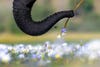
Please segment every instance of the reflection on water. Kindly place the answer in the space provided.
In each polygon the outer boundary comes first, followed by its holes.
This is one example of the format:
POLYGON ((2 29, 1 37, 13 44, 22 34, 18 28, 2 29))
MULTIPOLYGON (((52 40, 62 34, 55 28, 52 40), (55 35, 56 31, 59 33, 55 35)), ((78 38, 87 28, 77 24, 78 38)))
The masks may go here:
POLYGON ((43 44, 38 44, 35 46, 34 46, 31 44, 26 44, 28 45, 22 44, 17 44, 13 46, 11 45, 4 44, 0 44, 0 63, 3 64, 8 64, 8 63, 10 64, 14 63, 19 64, 23 64, 24 66, 25 67, 53 67, 54 64, 54 67, 62 67, 61 64, 63 64, 63 67, 70 66, 68 67, 72 67, 72 65, 78 67, 78 66, 80 67, 84 66, 82 67, 98 67, 98 66, 100 62, 100 40, 95 40, 88 42, 81 46, 80 47, 80 43, 68 43, 63 40, 59 35, 57 39, 54 43, 52 43, 48 41, 43 44), (76 64, 78 65, 75 65, 76 64))

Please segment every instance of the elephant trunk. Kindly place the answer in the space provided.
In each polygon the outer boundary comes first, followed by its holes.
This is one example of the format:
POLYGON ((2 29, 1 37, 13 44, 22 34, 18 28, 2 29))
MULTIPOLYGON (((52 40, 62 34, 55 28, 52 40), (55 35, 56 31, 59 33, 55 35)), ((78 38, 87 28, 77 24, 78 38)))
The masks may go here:
POLYGON ((68 18, 75 16, 74 15, 74 14, 73 10, 67 11, 63 11, 55 13, 54 14, 49 16, 45 19, 41 21, 36 21, 32 20, 31 15, 31 13, 32 7, 36 0, 14 0, 13 5, 13 12, 16 23, 19 28, 25 33, 30 35, 35 36, 41 35, 45 33, 53 27, 51 26, 53 26, 60 20, 67 17, 68 18))

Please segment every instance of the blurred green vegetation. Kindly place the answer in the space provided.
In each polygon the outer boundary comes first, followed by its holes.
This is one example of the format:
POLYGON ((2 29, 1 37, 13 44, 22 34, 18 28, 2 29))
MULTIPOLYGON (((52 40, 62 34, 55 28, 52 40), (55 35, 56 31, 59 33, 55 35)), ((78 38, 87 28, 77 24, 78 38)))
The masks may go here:
MULTIPOLYGON (((94 0, 84 0, 84 3, 82 4, 80 9, 82 9, 79 11, 86 13, 85 15, 88 13, 93 12, 93 10, 94 6, 93 8, 94 0)), ((70 3, 70 7, 72 8, 76 7, 74 6, 78 4, 80 0, 71 0, 70 3)))
MULTIPOLYGON (((94 11, 93 2, 94 4, 93 0, 85 0, 85 1, 84 3, 78 11, 79 15, 75 17, 77 19, 73 19, 69 22, 68 29, 69 31, 78 32, 100 32, 100 15, 99 15, 96 13, 94 11), (76 21, 78 19, 81 21, 76 21)), ((23 34, 19 29, 16 24, 13 17, 12 10, 12 9, 8 7, 7 9, 5 8, 0 9, 0 30, 1 34, 3 32, 8 32, 16 34, 23 34)), ((51 14, 53 14, 55 11, 55 9, 53 9, 52 5, 49 0, 44 0, 44 4, 45 3, 48 5, 37 3, 35 4, 32 11, 32 18, 33 18, 37 21, 41 20, 45 18, 51 14)), ((70 3, 71 9, 75 7, 74 6, 80 1, 78 0, 71 0, 70 3)), ((62 23, 60 23, 56 24, 57 28, 56 29, 57 31, 61 29, 59 28, 64 26, 63 25, 62 23)), ((66 20, 62 21, 62 22, 66 22, 64 21, 66 20)), ((52 30, 53 32, 53 29, 52 30)))
MULTIPOLYGON (((10 42, 15 43, 21 42, 25 43, 23 42, 27 43, 25 42, 29 43, 33 41, 36 42, 38 41, 35 39, 39 39, 40 41, 49 40, 53 40, 57 37, 54 36, 57 36, 58 32, 60 32, 61 27, 63 27, 64 23, 62 23, 66 21, 66 18, 60 21, 55 26, 57 27, 53 27, 47 34, 40 37, 34 37, 24 36, 27 35, 23 33, 17 26, 15 22, 13 17, 12 6, 12 1, 1 0, 0 5, 0 42, 5 43, 12 43, 10 42), (17 34, 18 36, 15 35, 17 34), (22 37, 19 36, 21 35, 22 37)), ((68 36, 65 37, 67 41, 82 40, 87 40, 95 38, 100 38, 100 34, 99 36, 100 30, 100 14, 96 13, 94 5, 94 0, 85 0, 85 1, 77 11, 78 14, 74 17, 72 18, 68 24, 68 28, 67 26, 68 32, 68 36)), ((52 14, 58 11, 60 11, 55 9, 54 8, 52 4, 51 0, 43 0, 43 2, 42 3, 38 1, 35 4, 32 10, 32 18, 37 21, 43 20, 43 19, 52 14)), ((70 5, 70 9, 73 9, 75 6, 79 1, 80 0, 70 0, 69 7, 70 5)), ((98 4, 97 7, 99 7, 98 4)), ((59 8, 61 7, 56 7, 59 8)), ((67 5, 66 7, 68 7, 67 5)))
MULTIPOLYGON (((81 7, 78 11, 79 12, 79 16, 80 18, 78 18, 78 19, 81 19, 81 21, 78 21, 78 23, 77 22, 72 21, 73 23, 70 23, 69 27, 68 27, 71 31, 79 31, 79 32, 100 32, 99 28, 100 29, 100 15, 95 12, 94 12, 94 1, 93 0, 85 0, 84 4, 81 7)), ((75 0, 75 1, 71 0, 70 4, 71 3, 71 8, 73 8, 74 5, 76 5, 80 0, 75 0), (77 1, 77 2, 76 1, 77 1), (76 2, 76 3, 75 2, 76 2)), ((77 20, 77 19, 76 19, 77 20)))

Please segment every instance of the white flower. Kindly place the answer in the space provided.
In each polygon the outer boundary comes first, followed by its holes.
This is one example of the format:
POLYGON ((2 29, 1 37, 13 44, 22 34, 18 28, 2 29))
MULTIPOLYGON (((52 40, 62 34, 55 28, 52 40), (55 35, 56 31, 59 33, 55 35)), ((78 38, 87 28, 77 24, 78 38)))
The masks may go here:
POLYGON ((33 48, 33 46, 32 45, 28 45, 27 44, 26 49, 32 50, 33 48))
POLYGON ((57 38, 61 38, 61 35, 58 35, 57 38))
POLYGON ((64 47, 68 46, 68 43, 63 43, 62 46, 64 47))
POLYGON ((78 45, 75 45, 76 50, 77 49, 81 48, 80 44, 76 44, 78 45))
POLYGON ((25 58, 25 55, 23 54, 19 54, 18 58, 21 59, 25 58))
POLYGON ((7 49, 11 51, 13 48, 12 46, 8 46, 7 49))
POLYGON ((86 44, 87 46, 88 44, 88 49, 94 51, 100 50, 100 40, 94 40, 96 41, 92 41, 86 44))
POLYGON ((4 54, 3 56, 2 54, 1 61, 1 62, 5 63, 9 63, 11 60, 11 56, 8 54, 4 54))

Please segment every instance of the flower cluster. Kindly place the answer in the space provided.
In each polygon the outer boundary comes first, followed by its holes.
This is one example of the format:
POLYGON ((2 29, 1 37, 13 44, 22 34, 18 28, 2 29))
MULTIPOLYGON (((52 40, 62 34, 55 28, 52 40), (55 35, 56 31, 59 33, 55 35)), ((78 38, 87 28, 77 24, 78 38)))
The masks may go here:
POLYGON ((78 53, 76 53, 78 57, 83 58, 85 58, 89 60, 100 60, 99 57, 100 59, 100 40, 93 40, 95 41, 91 41, 82 46, 77 52, 78 53))
POLYGON ((17 44, 13 46, 4 44, 0 44, 0 62, 3 63, 10 63, 16 61, 26 62, 27 61, 39 62, 39 61, 43 60, 46 62, 44 63, 49 63, 53 61, 51 60, 55 60, 69 57, 73 58, 71 57, 77 58, 75 57, 82 58, 88 58, 89 60, 92 59, 92 60, 97 59, 100 57, 100 40, 92 41, 82 46, 79 45, 81 44, 75 44, 71 43, 69 44, 60 39, 59 39, 54 43, 52 44, 48 41, 43 44, 37 45, 27 44, 29 45, 21 44, 17 44))

